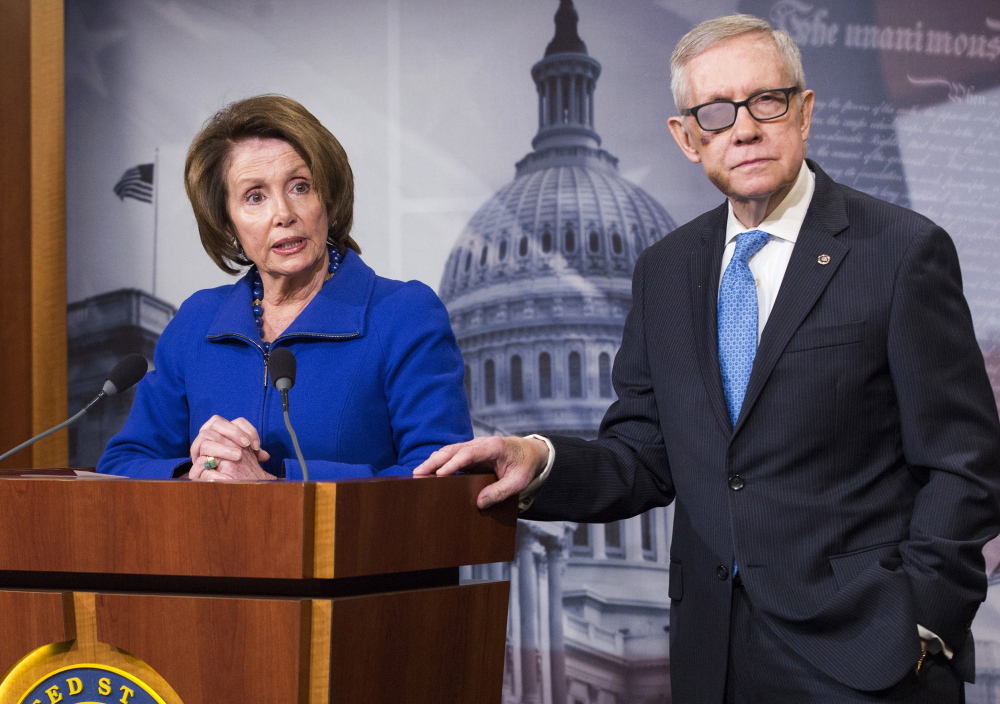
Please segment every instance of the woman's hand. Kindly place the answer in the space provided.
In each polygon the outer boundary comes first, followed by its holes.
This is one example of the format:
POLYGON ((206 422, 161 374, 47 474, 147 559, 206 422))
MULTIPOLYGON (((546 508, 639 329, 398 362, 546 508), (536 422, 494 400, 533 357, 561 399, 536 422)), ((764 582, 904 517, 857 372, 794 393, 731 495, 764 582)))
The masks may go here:
POLYGON ((244 418, 237 418, 231 422, 215 414, 202 426, 190 449, 193 465, 188 477, 194 481, 273 480, 277 478, 261 468, 260 463, 270 458, 269 453, 262 449, 256 429, 244 418), (205 464, 210 458, 214 459, 217 465, 214 469, 206 468, 205 464))

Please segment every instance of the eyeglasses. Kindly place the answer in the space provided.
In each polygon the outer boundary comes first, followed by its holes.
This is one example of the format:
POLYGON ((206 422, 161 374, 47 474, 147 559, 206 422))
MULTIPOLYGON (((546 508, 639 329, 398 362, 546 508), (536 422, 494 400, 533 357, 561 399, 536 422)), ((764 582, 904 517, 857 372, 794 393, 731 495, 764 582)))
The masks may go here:
POLYGON ((753 94, 743 101, 717 100, 702 104, 681 111, 682 115, 693 115, 701 128, 707 131, 717 131, 727 129, 735 124, 739 108, 745 106, 751 117, 758 121, 767 121, 777 119, 787 113, 791 94, 800 91, 797 87, 786 88, 761 91, 753 94))

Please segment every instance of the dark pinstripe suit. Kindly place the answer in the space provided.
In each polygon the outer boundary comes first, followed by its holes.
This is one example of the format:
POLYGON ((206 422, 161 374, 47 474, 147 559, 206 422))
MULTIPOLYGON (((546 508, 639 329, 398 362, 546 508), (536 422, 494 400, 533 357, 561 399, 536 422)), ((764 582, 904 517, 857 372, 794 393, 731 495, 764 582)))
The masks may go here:
POLYGON ((737 561, 749 598, 777 634, 797 653, 833 678, 855 689, 880 690, 901 679, 920 656, 917 622, 938 634, 955 652, 954 668, 968 680, 975 673, 972 640, 968 628, 987 588, 981 547, 1000 530, 1000 431, 995 404, 962 292, 956 252, 945 232, 921 216, 837 184, 810 162, 817 176, 815 193, 760 343, 739 421, 731 429, 721 387, 716 345, 716 303, 727 210, 725 204, 684 225, 641 254, 633 278, 633 304, 613 373, 619 400, 607 411, 598 442, 553 437, 557 463, 525 518, 604 521, 631 516, 676 498, 669 591, 672 601, 671 656, 675 702, 721 702, 726 670, 732 583, 728 568, 737 561))

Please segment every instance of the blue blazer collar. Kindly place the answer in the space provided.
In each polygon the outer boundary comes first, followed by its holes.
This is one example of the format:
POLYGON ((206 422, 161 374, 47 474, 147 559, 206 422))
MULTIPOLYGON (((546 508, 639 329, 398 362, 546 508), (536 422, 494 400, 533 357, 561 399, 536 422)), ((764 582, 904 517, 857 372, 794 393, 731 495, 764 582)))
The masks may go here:
MULTIPOLYGON (((293 337, 311 337, 345 339, 363 336, 366 330, 367 311, 376 277, 374 271, 363 262, 358 254, 349 250, 335 276, 326 282, 314 298, 278 339, 282 340, 293 337)), ((226 337, 240 337, 256 343, 260 340, 251 308, 251 269, 231 289, 219 308, 205 338, 211 340, 226 337)))

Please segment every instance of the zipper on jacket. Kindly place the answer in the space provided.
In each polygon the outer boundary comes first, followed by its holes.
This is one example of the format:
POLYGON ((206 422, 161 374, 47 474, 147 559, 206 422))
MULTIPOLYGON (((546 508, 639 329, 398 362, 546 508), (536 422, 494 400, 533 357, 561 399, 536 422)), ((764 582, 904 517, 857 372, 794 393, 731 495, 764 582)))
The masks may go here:
POLYGON ((268 385, 268 371, 269 353, 265 351, 263 356, 264 360, 263 383, 265 390, 268 385))

